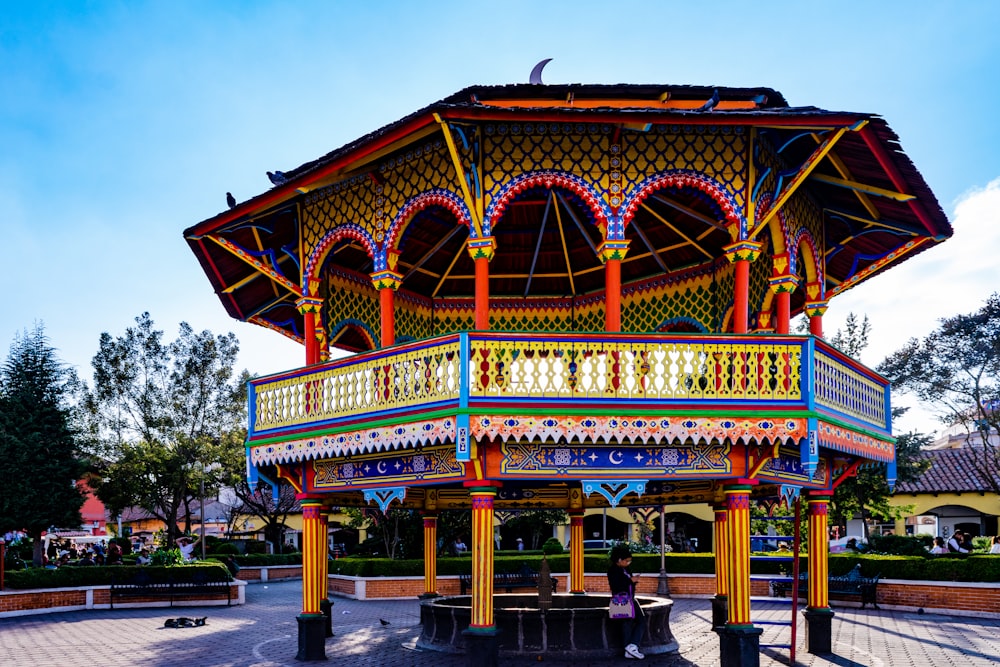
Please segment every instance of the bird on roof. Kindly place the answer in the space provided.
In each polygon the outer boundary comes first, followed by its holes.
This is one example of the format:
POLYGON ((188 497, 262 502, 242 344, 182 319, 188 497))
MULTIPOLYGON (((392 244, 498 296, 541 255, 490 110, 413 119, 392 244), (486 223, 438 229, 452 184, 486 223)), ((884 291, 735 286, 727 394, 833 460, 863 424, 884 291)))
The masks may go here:
POLYGON ((237 202, 234 196, 230 192, 226 192, 226 198, 227 204, 230 209, 235 208, 237 202))
POLYGON ((720 100, 719 92, 718 89, 715 89, 710 99, 701 107, 696 110, 702 112, 708 112, 713 111, 718 104, 720 100))
POLYGON ((280 171, 273 172, 269 171, 266 172, 269 179, 273 185, 278 186, 285 184, 288 180, 284 173, 280 171))

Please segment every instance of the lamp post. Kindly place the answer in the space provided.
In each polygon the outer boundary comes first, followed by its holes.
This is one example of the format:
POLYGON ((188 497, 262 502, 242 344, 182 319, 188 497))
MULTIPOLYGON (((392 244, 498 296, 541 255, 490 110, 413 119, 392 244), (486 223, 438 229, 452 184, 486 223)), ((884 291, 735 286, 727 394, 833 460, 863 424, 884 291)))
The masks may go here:
POLYGON ((669 597, 670 595, 667 574, 665 568, 665 505, 661 504, 660 509, 660 569, 658 579, 657 595, 669 597))
POLYGON ((200 482, 200 534, 201 560, 205 560, 206 556, 205 535, 205 492, 204 479, 207 471, 204 465, 202 467, 202 474, 200 482))

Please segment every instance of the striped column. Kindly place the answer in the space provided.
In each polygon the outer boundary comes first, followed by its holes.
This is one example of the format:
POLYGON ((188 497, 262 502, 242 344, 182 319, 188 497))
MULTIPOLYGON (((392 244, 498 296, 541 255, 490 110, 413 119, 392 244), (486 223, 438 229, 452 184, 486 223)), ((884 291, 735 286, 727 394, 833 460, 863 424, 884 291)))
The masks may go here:
POLYGON ((436 586, 437 526, 438 519, 437 515, 431 514, 424 514, 423 523, 424 553, 424 579, 425 589, 424 594, 420 597, 433 597, 437 596, 436 586))
POLYGON ((494 548, 493 533, 495 487, 475 487, 470 489, 472 505, 472 591, 470 632, 475 633, 480 632, 493 633, 495 629, 493 610, 493 552, 494 548))
POLYGON ((716 596, 728 596, 729 586, 728 567, 729 545, 728 525, 726 505, 714 506, 715 567, 716 581, 716 596))
POLYGON ((320 586, 319 595, 321 600, 327 600, 329 597, 329 558, 330 554, 329 539, 329 513, 321 512, 321 537, 320 544, 322 551, 320 562, 320 586))
POLYGON ((321 615, 320 604, 320 592, 322 588, 322 579, 327 570, 326 563, 322 561, 324 550, 322 544, 325 539, 322 517, 322 502, 315 500, 301 500, 303 523, 302 533, 303 541, 303 603, 302 612, 303 616, 321 615))
POLYGON ((725 487, 726 505, 726 516, 729 558, 728 563, 728 612, 727 627, 740 626, 752 626, 750 617, 750 485, 734 485, 725 487))
POLYGON ((828 519, 829 496, 810 495, 807 500, 808 506, 808 522, 809 540, 808 563, 808 591, 807 608, 812 609, 829 609, 828 574, 828 554, 829 550, 828 519))
POLYGON ((577 594, 584 594, 584 563, 583 540, 583 527, 584 511, 570 511, 570 593, 577 594))

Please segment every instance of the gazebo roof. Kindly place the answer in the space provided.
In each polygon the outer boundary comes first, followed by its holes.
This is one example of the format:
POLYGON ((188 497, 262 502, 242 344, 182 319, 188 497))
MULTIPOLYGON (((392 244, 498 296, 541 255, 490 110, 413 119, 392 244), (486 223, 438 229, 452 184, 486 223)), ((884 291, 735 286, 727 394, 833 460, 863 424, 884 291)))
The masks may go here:
MULTIPOLYGON (((827 291, 830 296, 874 275, 951 235, 951 225, 927 184, 900 147, 898 137, 879 115, 833 111, 809 107, 789 107, 781 94, 769 88, 651 85, 546 85, 520 84, 466 88, 309 162, 284 172, 285 182, 185 230, 185 236, 231 317, 255 321, 297 338, 293 286, 301 285, 301 268, 291 257, 298 247, 294 208, 316 190, 353 178, 378 178, 379 164, 441 134, 441 121, 466 124, 509 123, 551 123, 599 128, 610 126, 621 132, 647 132, 652 126, 704 127, 708 131, 734 127, 753 128, 765 133, 789 165, 803 164, 816 149, 820 132, 847 127, 865 127, 862 132, 847 132, 802 186, 824 211, 827 291), (269 280, 254 279, 259 272, 245 257, 261 258, 276 270, 269 280), (240 250, 212 241, 225 234, 240 250), (907 247, 905 240, 922 241, 907 247)), ((439 255, 426 260, 424 275, 414 269, 402 287, 416 297, 471 296, 467 286, 426 278, 443 274, 447 263, 466 240, 463 233, 441 239, 453 231, 446 221, 430 219, 422 229, 412 224, 407 241, 412 259, 437 250, 439 255)), ((657 225, 653 245, 677 248, 658 260, 654 255, 623 267, 624 283, 663 274, 663 265, 691 267, 698 253, 691 245, 674 244, 670 232, 657 225)), ((545 197, 529 198, 518 211, 508 211, 499 244, 502 249, 533 247, 546 204, 545 197)), ((595 242, 582 227, 567 223, 566 249, 583 275, 573 287, 577 295, 598 289, 599 263, 587 246, 595 242)), ((518 260, 510 253, 491 268, 491 293, 500 296, 521 297, 523 280, 502 278, 526 273, 527 249, 518 260)), ((678 226, 699 225, 716 214, 707 203, 680 197, 671 213, 681 218, 678 226)), ((364 251, 357 246, 338 256, 337 266, 364 274, 373 270, 364 251)), ((531 295, 554 297, 571 293, 563 280, 538 278, 531 295)), ((538 257, 537 273, 552 275, 552 266, 562 263, 562 248, 550 247, 538 257)), ((726 231, 709 231, 704 247, 718 258, 729 236, 726 231)), ((452 272, 462 277, 471 273, 471 259, 459 258, 452 272)))

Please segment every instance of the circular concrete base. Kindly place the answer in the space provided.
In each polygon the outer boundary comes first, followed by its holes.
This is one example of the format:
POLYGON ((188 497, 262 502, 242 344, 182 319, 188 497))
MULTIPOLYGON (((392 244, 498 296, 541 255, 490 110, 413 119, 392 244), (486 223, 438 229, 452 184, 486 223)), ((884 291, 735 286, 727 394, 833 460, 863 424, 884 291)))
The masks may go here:
MULTIPOLYGON (((624 649, 619 622, 608 618, 609 594, 582 595, 554 594, 552 608, 544 612, 537 608, 537 595, 511 594, 494 595, 494 620, 498 634, 500 655, 607 657, 620 655, 624 649)), ((416 644, 419 648, 452 653, 465 653, 467 639, 463 633, 469 626, 471 612, 471 596, 452 596, 423 601, 421 607, 422 633, 416 644)), ((645 615, 645 636, 640 649, 647 655, 677 653, 679 647, 669 628, 669 618, 673 600, 642 596, 637 598, 645 615)))

